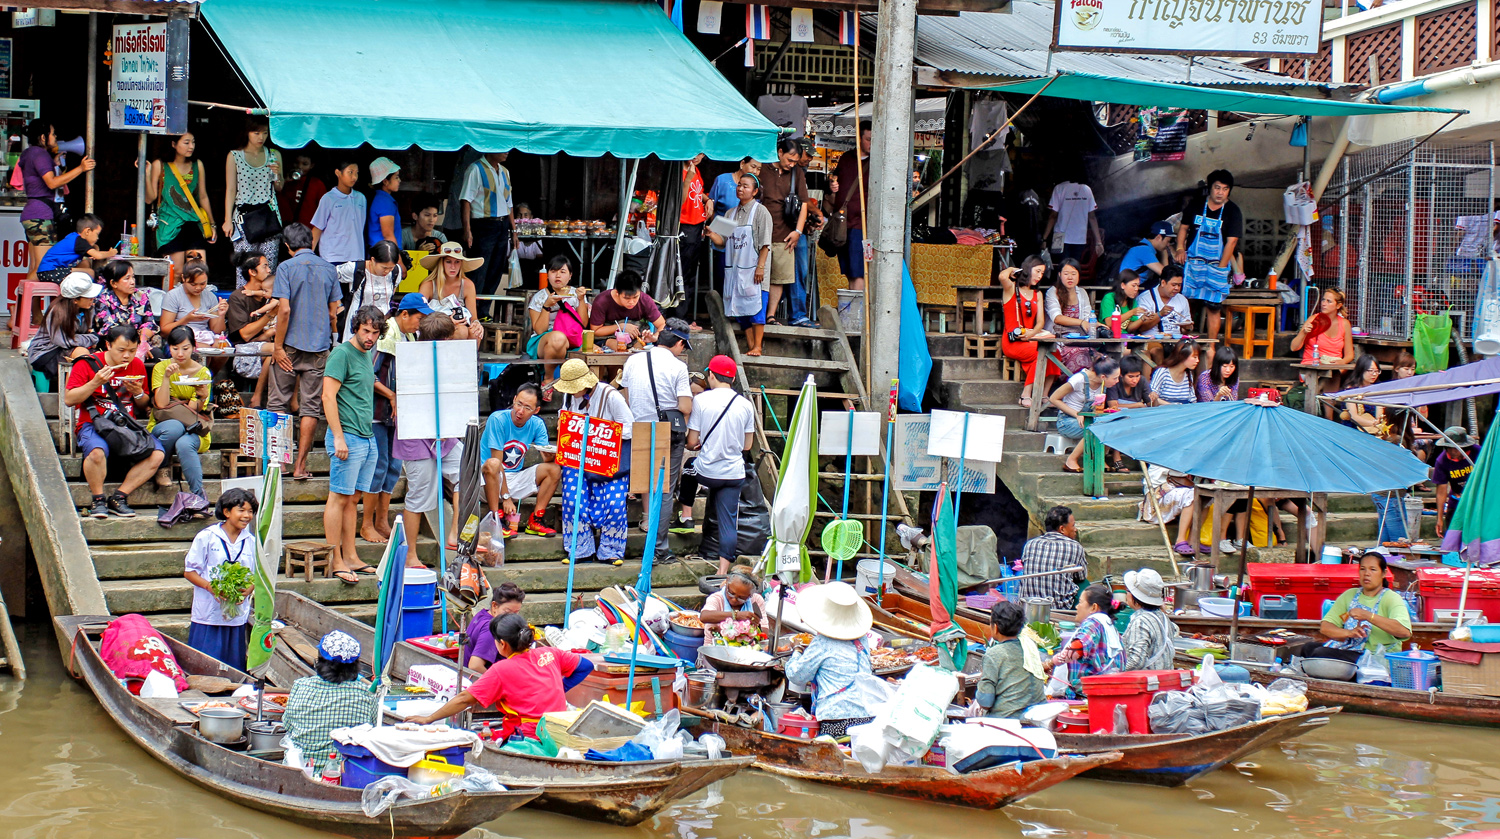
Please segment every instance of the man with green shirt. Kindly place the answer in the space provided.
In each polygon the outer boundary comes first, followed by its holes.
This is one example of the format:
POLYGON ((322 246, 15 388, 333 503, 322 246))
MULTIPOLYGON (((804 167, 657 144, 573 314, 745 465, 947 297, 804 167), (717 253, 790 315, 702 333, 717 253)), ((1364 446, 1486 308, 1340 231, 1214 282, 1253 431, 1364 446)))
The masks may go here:
POLYGON ((347 585, 357 585, 359 573, 375 574, 375 568, 361 561, 357 553, 356 536, 358 520, 357 497, 370 490, 379 457, 373 426, 375 379, 371 352, 385 325, 385 314, 376 306, 366 306, 356 311, 351 322, 352 338, 329 352, 324 370, 322 393, 323 407, 328 426, 324 444, 330 455, 329 494, 325 505, 324 522, 326 542, 335 548, 330 561, 332 574, 347 585))

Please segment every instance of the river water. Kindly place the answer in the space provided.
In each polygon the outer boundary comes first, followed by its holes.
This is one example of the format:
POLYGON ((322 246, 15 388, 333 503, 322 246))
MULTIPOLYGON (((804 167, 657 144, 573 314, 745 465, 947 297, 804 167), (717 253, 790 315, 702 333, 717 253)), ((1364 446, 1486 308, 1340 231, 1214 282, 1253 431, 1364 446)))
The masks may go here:
MULTIPOLYGON (((1027 837, 1033 839, 1307 837, 1428 839, 1500 826, 1500 731, 1347 716, 1293 743, 1255 755, 1237 767, 1223 769, 1184 788, 1171 790, 1074 779, 999 812, 980 812, 836 790, 748 771, 693 796, 637 828, 613 828, 524 809, 469 833, 465 838, 524 837, 531 839, 903 839, 907 837, 1027 837)), ((183 780, 135 746, 103 713, 85 686, 67 677, 51 635, 35 625, 23 627, 29 679, 24 686, 0 674, 0 835, 17 839, 299 839, 324 835, 227 802, 183 780)))

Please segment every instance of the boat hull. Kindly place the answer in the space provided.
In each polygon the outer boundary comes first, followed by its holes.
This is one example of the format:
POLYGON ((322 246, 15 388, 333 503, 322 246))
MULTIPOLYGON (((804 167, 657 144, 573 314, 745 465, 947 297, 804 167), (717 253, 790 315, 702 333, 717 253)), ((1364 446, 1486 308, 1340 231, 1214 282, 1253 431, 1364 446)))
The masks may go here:
MULTIPOLYGON (((541 794, 540 788, 518 789, 497 793, 454 793, 422 801, 400 802, 375 817, 365 816, 361 808, 362 790, 325 785, 306 778, 300 770, 261 760, 209 743, 133 695, 110 672, 84 627, 108 624, 110 616, 56 618, 63 634, 76 639, 74 664, 105 710, 137 745, 184 778, 235 803, 312 828, 353 837, 454 837, 512 811, 541 794)), ((224 676, 243 682, 250 678, 169 638, 168 643, 183 669, 194 674, 224 676)))
POLYGON ((755 768, 772 774, 846 789, 984 810, 998 809, 1084 772, 1118 759, 1119 752, 1105 752, 1024 763, 1018 769, 1008 766, 959 775, 939 766, 889 767, 876 774, 869 773, 856 761, 846 758, 837 747, 829 743, 792 738, 719 722, 704 721, 701 726, 722 736, 732 751, 752 752, 756 754, 755 768))
POLYGON ((1127 735, 1097 734, 1055 734, 1059 749, 1084 754, 1115 750, 1123 756, 1117 761, 1089 770, 1084 776, 1102 780, 1170 787, 1180 786, 1226 765, 1291 738, 1326 725, 1340 708, 1320 708, 1196 736, 1164 734, 1127 735))

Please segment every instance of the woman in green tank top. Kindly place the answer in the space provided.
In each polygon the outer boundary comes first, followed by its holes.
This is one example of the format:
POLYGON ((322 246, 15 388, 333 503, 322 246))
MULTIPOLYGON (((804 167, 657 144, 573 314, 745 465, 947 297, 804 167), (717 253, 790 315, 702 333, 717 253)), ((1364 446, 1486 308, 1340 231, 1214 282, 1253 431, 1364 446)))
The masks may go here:
POLYGON ((147 180, 147 201, 160 201, 156 213, 158 222, 155 232, 157 255, 170 258, 178 275, 182 272, 187 251, 204 249, 217 239, 207 195, 203 164, 194 157, 196 142, 193 134, 185 133, 169 140, 168 154, 150 164, 147 180), (207 223, 214 236, 205 239, 189 193, 200 209, 209 214, 207 223))

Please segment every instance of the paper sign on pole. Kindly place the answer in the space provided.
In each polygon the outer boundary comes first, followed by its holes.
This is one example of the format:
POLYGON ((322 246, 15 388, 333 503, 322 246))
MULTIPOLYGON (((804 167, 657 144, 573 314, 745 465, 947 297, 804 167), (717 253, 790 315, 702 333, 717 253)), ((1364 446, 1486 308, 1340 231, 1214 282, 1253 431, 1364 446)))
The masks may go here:
POLYGON ((941 457, 962 458, 971 461, 999 462, 1002 458, 1005 429, 1004 416, 937 410, 931 412, 931 425, 929 433, 928 454, 941 457))
MULTIPOLYGON (((623 424, 595 417, 588 417, 588 445, 584 460, 583 470, 588 473, 608 476, 616 473, 621 463, 623 436, 623 424)), ((566 411, 560 411, 558 426, 557 461, 562 467, 578 468, 580 451, 584 434, 585 414, 566 411)))
MULTIPOLYGON (((671 422, 634 422, 632 431, 629 493, 649 493, 652 489, 649 483, 651 467, 650 444, 652 432, 652 425, 656 425, 656 474, 659 478, 663 470, 669 467, 671 422)), ((666 484, 670 490, 670 475, 666 484)))
POLYGON ((723 8, 722 0, 703 0, 700 4, 697 26, 697 32, 704 34, 720 34, 723 8))
POLYGON ((293 416, 264 410, 241 409, 238 420, 239 424, 240 454, 247 458, 265 460, 279 464, 292 464, 294 447, 292 436, 293 416))
POLYGON ((823 412, 820 419, 818 455, 849 455, 849 416, 853 415, 853 456, 878 456, 881 414, 877 412, 823 412))
POLYGON ((261 475, 241 478, 223 479, 220 483, 220 493, 236 488, 245 489, 256 497, 258 503, 263 506, 269 503, 275 504, 271 527, 262 547, 261 561, 270 579, 275 580, 280 572, 282 558, 283 508, 283 497, 284 479, 276 482, 277 490, 275 499, 260 498, 266 478, 261 475))
POLYGON ((187 19, 173 19, 166 22, 121 24, 113 28, 111 48, 113 52, 109 93, 109 127, 114 130, 130 130, 158 134, 181 134, 188 129, 188 43, 190 36, 187 19))
POLYGON ((398 342, 396 349, 397 402, 399 406, 399 430, 402 439, 462 439, 471 420, 479 420, 477 345, 474 341, 398 342), (434 346, 436 350, 436 364, 434 368, 434 346), (441 428, 437 422, 440 413, 441 428))
MULTIPOLYGON (((891 457, 891 488, 900 491, 935 491, 939 489, 944 475, 943 467, 946 462, 948 475, 958 475, 959 463, 958 458, 941 458, 928 454, 930 416, 905 414, 896 417, 894 441, 891 457)), ((960 488, 963 492, 991 494, 996 491, 996 463, 966 459, 960 488)))

